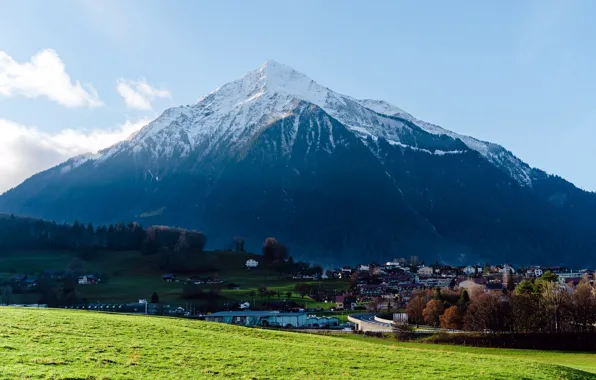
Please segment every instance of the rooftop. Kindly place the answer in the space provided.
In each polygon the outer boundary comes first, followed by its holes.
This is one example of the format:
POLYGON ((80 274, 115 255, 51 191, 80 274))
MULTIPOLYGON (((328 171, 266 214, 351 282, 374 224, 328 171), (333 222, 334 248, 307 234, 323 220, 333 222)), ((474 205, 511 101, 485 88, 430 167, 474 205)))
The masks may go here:
POLYGON ((303 312, 287 312, 265 311, 225 311, 223 312, 218 312, 207 315, 206 317, 233 317, 254 316, 258 317, 279 316, 301 316, 306 314, 303 312))

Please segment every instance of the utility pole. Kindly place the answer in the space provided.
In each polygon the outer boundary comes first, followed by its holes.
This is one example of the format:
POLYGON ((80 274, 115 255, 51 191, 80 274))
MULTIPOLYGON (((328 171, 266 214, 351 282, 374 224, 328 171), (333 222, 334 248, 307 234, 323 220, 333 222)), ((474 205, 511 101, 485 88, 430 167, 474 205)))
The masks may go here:
POLYGON ((148 312, 148 303, 146 299, 139 299, 139 303, 144 304, 145 308, 145 313, 147 316, 148 312))

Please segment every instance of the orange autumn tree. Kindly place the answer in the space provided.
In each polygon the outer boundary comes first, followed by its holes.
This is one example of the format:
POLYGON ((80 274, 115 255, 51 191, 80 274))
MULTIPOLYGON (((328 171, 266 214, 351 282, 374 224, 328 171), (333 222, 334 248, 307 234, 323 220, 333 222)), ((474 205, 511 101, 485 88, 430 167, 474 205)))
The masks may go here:
POLYGON ((461 329, 463 325, 463 317, 458 306, 452 306, 447 308, 443 314, 439 318, 441 328, 450 329, 461 329))
POLYGON ((443 302, 438 300, 433 299, 429 301, 426 305, 425 309, 423 311, 423 315, 424 319, 430 326, 436 326, 440 323, 439 318, 443 314, 444 308, 443 302))

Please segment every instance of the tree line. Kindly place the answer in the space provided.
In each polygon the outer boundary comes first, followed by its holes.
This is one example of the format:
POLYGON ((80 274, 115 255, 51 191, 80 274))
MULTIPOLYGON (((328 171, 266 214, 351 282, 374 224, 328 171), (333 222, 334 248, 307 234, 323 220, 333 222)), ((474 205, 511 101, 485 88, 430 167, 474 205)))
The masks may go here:
POLYGON ((203 251, 207 241, 206 235, 200 232, 165 226, 151 226, 146 229, 136 222, 94 226, 91 222, 85 225, 75 220, 73 224, 51 222, 35 219, 0 215, 0 249, 51 249, 74 250, 80 258, 86 261, 94 259, 98 254, 98 250, 133 251, 139 251, 144 255, 160 255, 159 260, 160 267, 165 270, 188 270, 193 269, 190 263, 192 255, 203 251))
POLYGON ((158 253, 161 249, 178 250, 184 251, 189 250, 202 251, 206 244, 206 236, 200 232, 177 228, 162 226, 152 226, 146 229, 136 222, 95 226, 91 223, 85 224, 76 221, 72 224, 51 222, 28 218, 22 218, 11 215, 0 219, 0 247, 16 249, 67 249, 98 248, 110 250, 139 250, 146 254, 158 253))
POLYGON ((526 334, 531 333, 596 333, 596 289, 593 288, 587 274, 574 289, 557 284, 552 275, 542 278, 522 281, 514 290, 495 293, 486 293, 480 288, 456 291, 448 289, 438 289, 422 291, 413 296, 406 309, 410 322, 416 324, 424 324, 449 329, 461 329, 469 331, 480 331, 503 332, 526 334))

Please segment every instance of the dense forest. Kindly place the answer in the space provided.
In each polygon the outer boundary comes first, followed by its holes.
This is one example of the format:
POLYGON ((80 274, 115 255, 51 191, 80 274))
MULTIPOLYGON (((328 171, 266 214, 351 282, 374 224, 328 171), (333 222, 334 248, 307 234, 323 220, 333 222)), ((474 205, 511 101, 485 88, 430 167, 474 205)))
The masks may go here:
POLYGON ((159 262, 161 270, 184 272, 197 270, 197 260, 192 260, 195 255, 203 251, 207 241, 206 235, 200 232, 165 226, 151 226, 145 229, 137 223, 103 225, 95 227, 91 224, 83 224, 77 221, 72 224, 61 224, 30 218, 19 217, 12 215, 0 215, 0 255, 4 250, 17 249, 48 249, 73 250, 82 260, 90 260, 96 257, 101 250, 122 251, 128 250, 137 251, 144 255, 159 255, 159 262))
POLYGON ((162 226, 152 226, 146 229, 137 223, 103 225, 95 227, 91 224, 83 224, 77 221, 72 224, 59 224, 36 219, 19 217, 12 215, 0 215, 0 249, 70 249, 74 250, 91 249, 130 250, 139 250, 146 254, 154 254, 163 249, 186 251, 202 251, 205 246, 207 239, 204 233, 177 228, 162 226))
MULTIPOLYGON (((199 254, 204 250, 207 240, 206 235, 202 232, 167 226, 151 226, 145 229, 137 223, 103 225, 95 227, 91 224, 83 224, 77 221, 72 224, 59 224, 32 218, 19 217, 12 215, 0 214, 0 255, 3 250, 22 249, 56 249, 73 251, 83 260, 93 260, 102 250, 117 251, 139 251, 141 255, 158 255, 160 268, 165 271, 185 273, 207 272, 211 269, 200 258, 199 254)), ((264 240, 261 251, 264 264, 270 266, 279 272, 287 273, 316 274, 321 275, 322 269, 320 265, 315 265, 293 260, 286 245, 270 236, 264 240)), ((245 252, 245 239, 236 236, 223 250, 245 252)))

